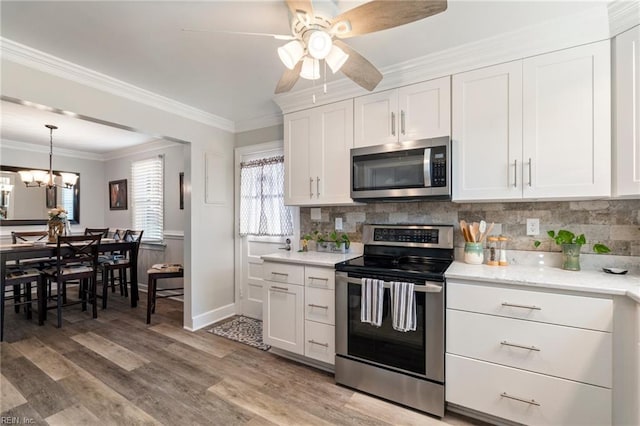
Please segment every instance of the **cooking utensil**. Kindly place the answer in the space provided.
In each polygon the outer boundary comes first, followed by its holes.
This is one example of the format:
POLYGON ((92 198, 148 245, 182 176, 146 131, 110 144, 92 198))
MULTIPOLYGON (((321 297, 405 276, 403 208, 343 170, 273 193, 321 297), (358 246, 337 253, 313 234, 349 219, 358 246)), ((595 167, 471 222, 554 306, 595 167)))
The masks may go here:
POLYGON ((489 235, 490 235, 490 234, 493 229, 494 225, 493 221, 489 226, 485 235, 485 237, 489 235))
POLYGON ((479 242, 479 223, 477 222, 473 222, 472 225, 472 237, 474 242, 479 242))
POLYGON ((465 240, 465 242, 469 242, 470 241, 470 237, 467 232, 467 224, 465 220, 460 220, 460 225, 461 231, 465 240))
POLYGON ((482 242, 485 236, 486 228, 486 222, 483 220, 481 220, 479 224, 479 230, 480 234, 479 237, 479 241, 482 242))

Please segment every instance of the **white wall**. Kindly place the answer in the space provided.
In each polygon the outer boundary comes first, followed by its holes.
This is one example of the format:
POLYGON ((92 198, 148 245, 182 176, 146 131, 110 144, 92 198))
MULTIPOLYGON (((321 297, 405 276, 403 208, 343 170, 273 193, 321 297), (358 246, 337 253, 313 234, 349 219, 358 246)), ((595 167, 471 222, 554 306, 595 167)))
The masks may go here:
MULTIPOLYGON (((185 164, 185 180, 189 189, 185 198, 185 302, 184 325, 188 328, 200 328, 234 312, 233 230, 233 154, 234 138, 232 133, 126 98, 127 92, 120 96, 16 63, 2 58, 2 72, 1 79, 3 95, 29 101, 136 129, 147 134, 178 139, 191 143, 185 146, 188 160, 185 164), (205 203, 205 156, 207 152, 216 154, 220 160, 220 174, 226 181, 219 189, 218 204, 205 203)), ((104 209, 104 198, 99 205, 104 209)))
MULTIPOLYGON (((106 192, 106 185, 103 186, 104 178, 104 163, 100 161, 57 154, 54 146, 53 168, 57 170, 73 171, 80 174, 80 224, 72 226, 72 232, 87 227, 101 227, 104 223, 105 200, 102 194, 106 192)), ((39 169, 49 169, 48 147, 45 147, 46 152, 41 152, 28 143, 22 146, 14 141, 10 143, 3 142, 0 146, 0 160, 3 165, 39 169)), ((0 227, 0 234, 5 235, 10 234, 11 230, 23 230, 32 229, 33 227, 19 226, 21 227, 0 227)), ((33 219, 46 219, 46 215, 41 212, 34 212, 33 219)), ((41 230, 43 226, 37 226, 36 229, 41 230)), ((29 188, 30 192, 37 189, 29 188)), ((23 185, 19 181, 17 185, 23 185)))
POLYGON ((276 125, 242 132, 235 133, 235 146, 240 147, 280 140, 284 140, 283 128, 284 130, 283 124, 276 125))

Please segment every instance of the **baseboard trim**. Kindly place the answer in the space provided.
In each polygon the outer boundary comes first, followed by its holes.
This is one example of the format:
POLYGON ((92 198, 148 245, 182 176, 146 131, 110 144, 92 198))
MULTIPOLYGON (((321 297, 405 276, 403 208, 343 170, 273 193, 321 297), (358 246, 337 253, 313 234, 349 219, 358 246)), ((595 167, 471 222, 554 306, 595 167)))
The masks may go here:
POLYGON ((446 405, 446 411, 455 413, 487 423, 492 425, 501 426, 516 426, 521 424, 513 422, 508 420, 484 413, 471 409, 447 402, 446 405))
POLYGON ((270 352, 288 359, 328 372, 333 374, 335 369, 334 370, 334 366, 329 364, 306 357, 273 347, 268 351, 270 352))
POLYGON ((236 307, 235 302, 227 305, 204 313, 196 316, 192 317, 192 323, 193 327, 191 328, 184 326, 185 329, 191 331, 195 331, 217 322, 230 317, 236 314, 236 307))

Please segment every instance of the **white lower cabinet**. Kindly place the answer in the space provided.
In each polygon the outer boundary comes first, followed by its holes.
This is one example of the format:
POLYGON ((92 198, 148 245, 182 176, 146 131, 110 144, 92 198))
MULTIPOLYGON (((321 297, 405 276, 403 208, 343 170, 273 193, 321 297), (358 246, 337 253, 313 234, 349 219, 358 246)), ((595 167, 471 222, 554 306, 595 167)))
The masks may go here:
POLYGON ((335 356, 335 270, 331 268, 274 262, 264 262, 263 267, 267 296, 263 305, 263 341, 271 346, 329 364, 333 365, 335 356))
POLYGON ((263 308, 263 341, 269 345, 295 353, 304 354, 304 287, 300 285, 283 284, 266 281, 267 296, 263 308))
POLYGON ((611 390, 555 377, 539 374, 460 356, 447 354, 446 359, 447 373, 446 400, 450 402, 495 416, 528 425, 588 425, 601 426, 611 424, 611 390))
POLYGON ((611 328, 613 317, 613 300, 606 298, 578 296, 547 291, 527 290, 484 283, 452 280, 447 281, 446 338, 446 398, 447 402, 519 423, 538 425, 612 425, 613 351, 613 335, 611 328), (592 312, 594 320, 587 318, 592 312))

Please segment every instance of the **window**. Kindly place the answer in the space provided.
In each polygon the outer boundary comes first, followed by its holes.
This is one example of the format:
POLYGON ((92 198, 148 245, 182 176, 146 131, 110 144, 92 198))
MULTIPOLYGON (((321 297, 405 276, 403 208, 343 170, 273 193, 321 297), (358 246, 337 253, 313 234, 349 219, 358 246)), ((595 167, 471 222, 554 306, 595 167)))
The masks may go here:
POLYGON ((293 234, 293 222, 290 208, 284 205, 284 156, 279 156, 240 163, 240 235, 269 236, 287 236, 293 234))
POLYGON ((133 161, 131 174, 132 178, 131 195, 133 218, 133 228, 136 230, 144 230, 144 236, 143 240, 149 242, 159 242, 163 241, 163 214, 164 210, 163 193, 163 156, 155 158, 138 161, 133 161))
POLYGON ((75 188, 60 188, 60 196, 61 202, 59 203, 67 212, 67 218, 75 218, 74 205, 74 195, 75 188))

